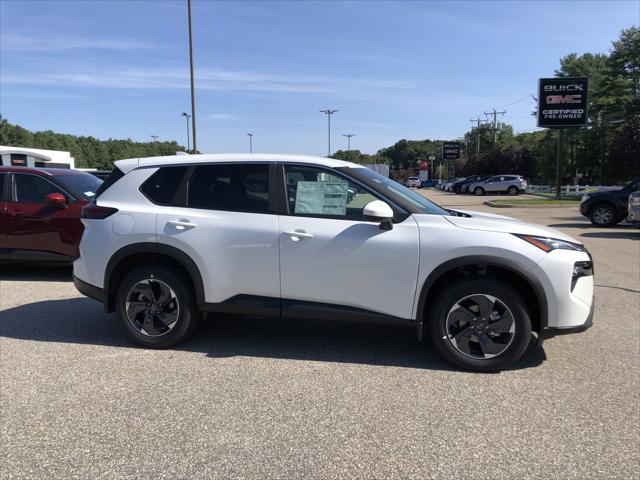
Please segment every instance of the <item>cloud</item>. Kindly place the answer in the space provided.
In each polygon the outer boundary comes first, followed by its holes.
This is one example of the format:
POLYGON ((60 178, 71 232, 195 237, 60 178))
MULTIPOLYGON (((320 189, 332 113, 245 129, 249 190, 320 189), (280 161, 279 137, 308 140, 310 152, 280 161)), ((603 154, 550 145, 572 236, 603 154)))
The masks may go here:
POLYGON ((33 37, 18 35, 1 35, 0 40, 3 51, 10 52, 45 52, 71 50, 86 49, 113 50, 153 49, 157 49, 158 46, 132 39, 110 39, 52 36, 33 37))
MULTIPOLYGON (((203 69, 196 69, 196 88, 203 90, 225 90, 296 93, 324 93, 331 94, 351 92, 355 93, 365 89, 414 89, 416 85, 409 81, 372 78, 347 78, 304 75, 287 75, 258 72, 226 70, 203 69)), ((122 68, 113 66, 99 71, 85 69, 81 71, 69 69, 63 72, 26 72, 1 74, 1 79, 4 84, 39 85, 139 89, 180 89, 189 88, 189 75, 187 69, 140 69, 122 68)))
POLYGON ((213 113, 215 114, 210 114, 205 116, 205 119, 210 120, 234 120, 238 117, 236 115, 221 113, 213 113))

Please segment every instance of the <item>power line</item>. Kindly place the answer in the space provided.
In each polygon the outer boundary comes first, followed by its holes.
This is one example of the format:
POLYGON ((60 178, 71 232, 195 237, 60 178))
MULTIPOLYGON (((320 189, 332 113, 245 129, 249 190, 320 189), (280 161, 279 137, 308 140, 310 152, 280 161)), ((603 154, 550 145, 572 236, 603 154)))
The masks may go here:
POLYGON ((508 107, 522 102, 530 98, 531 96, 532 95, 528 95, 524 97, 523 97, 508 104, 498 107, 499 109, 508 107))

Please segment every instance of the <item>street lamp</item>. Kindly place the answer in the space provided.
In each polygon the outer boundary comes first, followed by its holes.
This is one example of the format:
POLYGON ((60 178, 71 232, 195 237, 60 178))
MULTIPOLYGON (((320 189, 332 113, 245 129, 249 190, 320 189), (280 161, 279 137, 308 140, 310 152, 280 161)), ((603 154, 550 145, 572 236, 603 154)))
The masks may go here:
POLYGON ((251 133, 247 133, 248 138, 249 136, 249 141, 250 153, 252 153, 252 140, 253 134, 251 133))
POLYGON ((350 143, 352 137, 356 135, 351 133, 349 134, 343 134, 343 136, 347 138, 348 144, 348 150, 347 148, 348 157, 351 158, 351 153, 350 155, 351 150, 350 143))
POLYGON ((328 121, 328 153, 327 157, 331 157, 331 125, 330 118, 331 120, 331 115, 339 111, 340 110, 336 110, 327 109, 323 110, 320 110, 320 113, 323 113, 327 115, 328 121))
POLYGON ((187 152, 191 151, 190 150, 190 145, 189 120, 191 117, 192 116, 186 113, 187 112, 183 112, 182 111, 181 116, 184 116, 186 120, 187 136, 187 152))
POLYGON ((160 138, 156 135, 150 135, 154 142, 154 152, 157 156, 157 139, 160 138))
POLYGON ((196 128, 195 105, 195 94, 194 73, 194 69, 192 41, 192 23, 191 0, 187 0, 188 8, 188 22, 189 44, 190 72, 191 103, 192 128, 193 144, 193 154, 197 153, 196 128))

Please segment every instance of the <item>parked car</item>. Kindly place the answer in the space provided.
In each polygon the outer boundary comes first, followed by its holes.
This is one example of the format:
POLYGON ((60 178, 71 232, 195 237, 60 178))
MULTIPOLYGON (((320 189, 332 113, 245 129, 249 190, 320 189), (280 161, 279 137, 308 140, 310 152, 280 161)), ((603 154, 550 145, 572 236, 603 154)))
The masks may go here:
POLYGON ((477 175, 476 176, 472 176, 470 177, 461 184, 460 193, 464 194, 469 193, 469 187, 471 184, 481 182, 489 178, 490 176, 485 175, 481 176, 477 175))
POLYGON ((628 203, 629 195, 633 192, 640 189, 640 177, 623 188, 618 190, 595 192, 583 195, 580 205, 580 213, 589 219, 594 226, 601 227, 610 227, 619 223, 624 220, 628 213, 628 203))
POLYGON ((521 175, 498 175, 497 176, 493 176, 483 181, 473 183, 469 185, 468 190, 476 195, 483 195, 486 193, 507 193, 510 195, 517 195, 526 191, 527 183, 521 175))
POLYGON ((419 177, 413 176, 408 178, 406 186, 409 187, 421 188, 420 187, 420 182, 421 184, 419 177))
POLYGON ((450 188, 451 191, 457 194, 462 193, 462 189, 463 185, 468 185, 468 184, 480 181, 484 178, 475 174, 474 176, 464 177, 460 178, 453 182, 450 188))
POLYGON ((526 350, 534 330, 540 338, 587 329, 592 323, 593 270, 590 255, 580 242, 561 232, 498 215, 445 210, 414 191, 360 165, 329 158, 280 155, 194 155, 187 158, 164 157, 121 160, 96 199, 82 209, 82 221, 86 226, 80 245, 80 256, 74 263, 74 283, 80 292, 103 302, 107 312, 117 311, 118 322, 129 339, 146 347, 168 347, 186 339, 193 332, 202 311, 283 317, 373 322, 416 327, 419 340, 426 334, 438 352, 449 362, 463 368, 482 371, 502 369, 512 365, 526 350), (348 200, 348 189, 356 193, 348 200))
POLYGON ((628 204, 628 221, 633 224, 636 228, 640 228, 640 190, 632 193, 629 197, 628 204))
POLYGON ((83 228, 80 218, 80 209, 93 198, 102 181, 90 174, 70 169, 14 167, 0 167, 0 261, 6 262, 71 263, 78 255, 78 246, 83 228))
POLYGON ((432 180, 423 180, 420 185, 421 188, 436 187, 438 182, 437 183, 437 180, 430 179, 432 180))

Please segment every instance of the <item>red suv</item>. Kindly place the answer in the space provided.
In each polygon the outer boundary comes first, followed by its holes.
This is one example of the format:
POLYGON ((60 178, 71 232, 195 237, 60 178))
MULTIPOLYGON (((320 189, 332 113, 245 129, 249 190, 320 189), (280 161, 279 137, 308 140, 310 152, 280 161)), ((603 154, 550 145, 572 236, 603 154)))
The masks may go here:
POLYGON ((80 220, 81 208, 93 198, 102 181, 91 174, 69 169, 8 167, 0 167, 0 262, 71 263, 78 255, 78 245, 84 228, 80 220))

